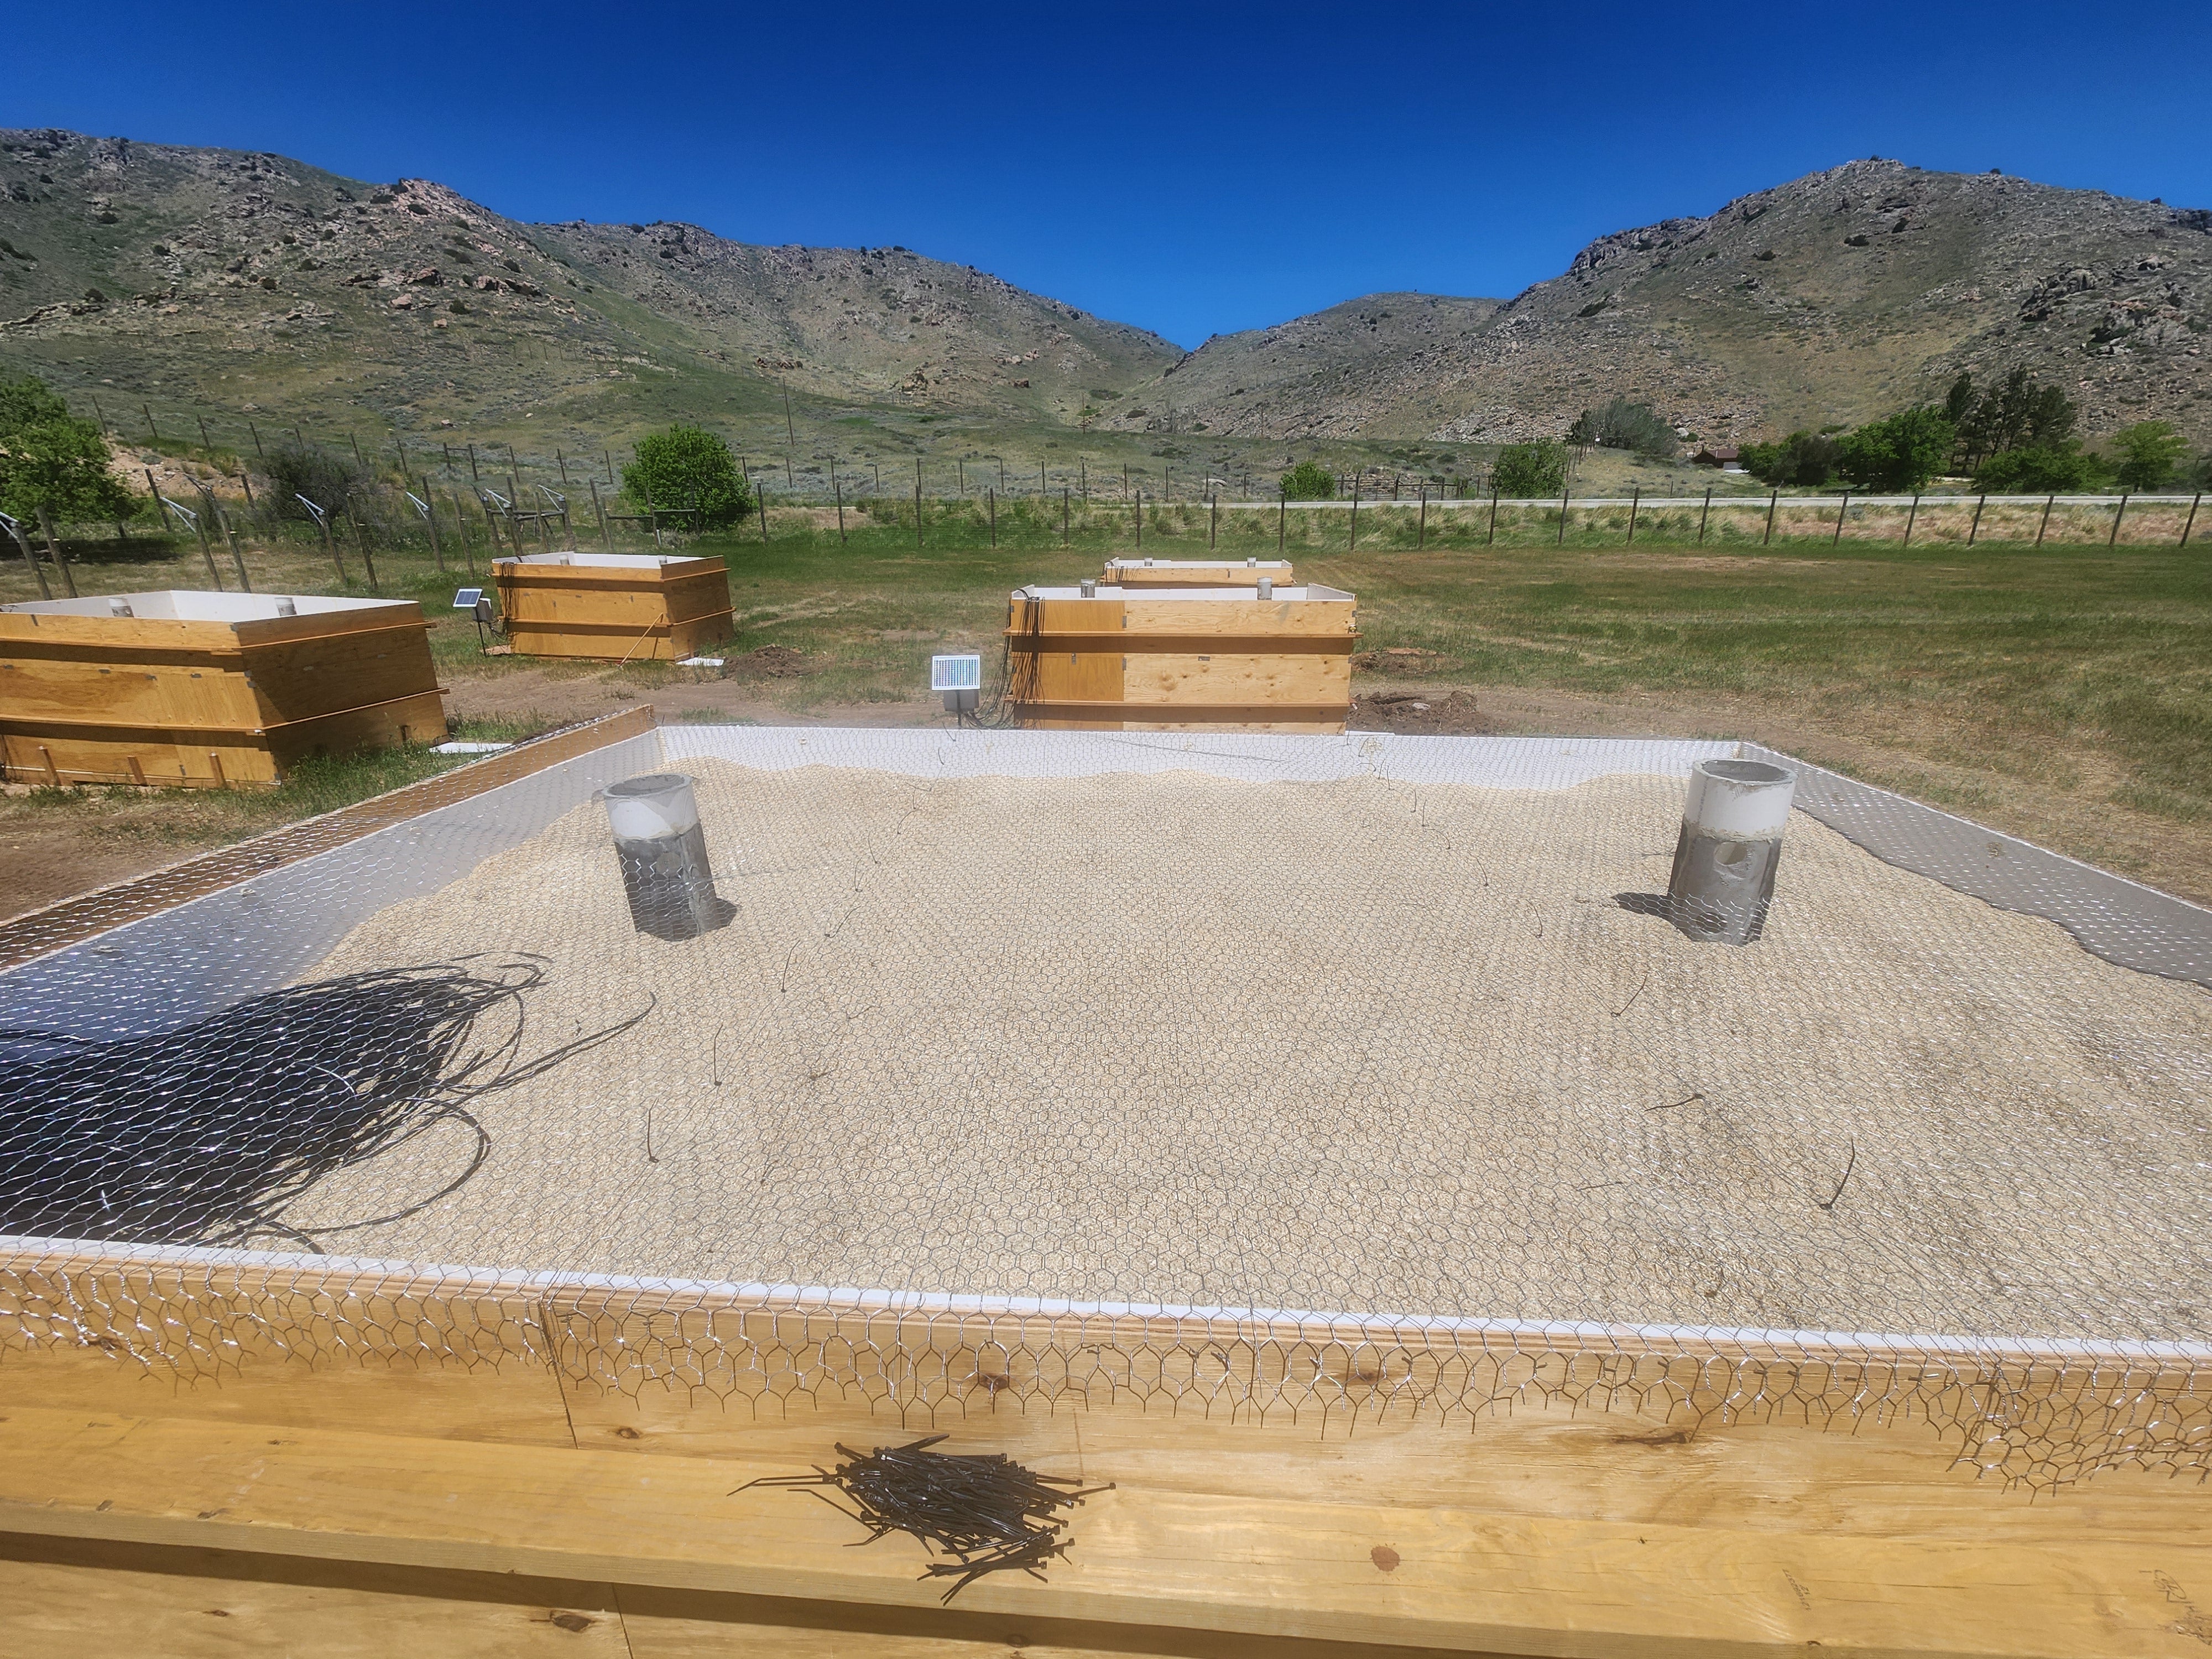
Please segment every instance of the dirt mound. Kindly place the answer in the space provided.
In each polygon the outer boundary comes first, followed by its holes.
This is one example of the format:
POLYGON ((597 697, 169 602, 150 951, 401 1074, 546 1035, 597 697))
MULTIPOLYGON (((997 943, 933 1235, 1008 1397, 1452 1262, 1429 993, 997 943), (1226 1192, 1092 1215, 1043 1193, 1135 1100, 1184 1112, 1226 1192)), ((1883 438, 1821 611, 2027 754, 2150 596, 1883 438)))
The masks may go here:
POLYGON ((803 652, 783 645, 767 645, 732 659, 728 666, 732 677, 786 679, 803 678, 814 671, 803 652))
POLYGON ((1402 690, 1371 692, 1354 698, 1348 723, 1352 729, 1436 735, 1474 735, 1498 732, 1505 728, 1485 717, 1479 710, 1474 693, 1459 688, 1435 692, 1402 690))

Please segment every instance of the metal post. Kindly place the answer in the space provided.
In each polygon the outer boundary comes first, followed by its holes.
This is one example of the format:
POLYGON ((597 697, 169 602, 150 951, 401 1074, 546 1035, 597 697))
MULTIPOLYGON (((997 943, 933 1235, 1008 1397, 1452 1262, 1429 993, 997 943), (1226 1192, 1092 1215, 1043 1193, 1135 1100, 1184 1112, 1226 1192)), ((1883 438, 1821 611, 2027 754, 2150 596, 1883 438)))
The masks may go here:
POLYGON ((1486 544, 1486 547, 1494 545, 1499 495, 1498 487, 1494 483, 1490 507, 1488 530, 1486 544))
POLYGON ((2041 518, 2035 545, 2039 548, 2043 544, 2052 510, 2055 505, 2055 493, 2047 496, 2046 505, 2041 518))
POLYGON ((154 442, 157 445, 161 441, 158 428, 151 414, 149 405, 142 402, 142 410, 145 415, 154 442))
POLYGON ((1847 488, 1843 495, 1835 529, 1832 540, 1832 546, 1839 544, 1841 532, 1847 514, 1851 491, 1847 488))
POLYGON ((1567 526, 1569 510, 1569 495, 1567 491, 1563 489, 1561 513, 1557 538, 1557 545, 1564 546, 1564 536, 1567 526))
POLYGON ((1627 528, 1626 540, 1625 545, 1632 547, 1640 504, 1640 485, 1632 487, 1632 510, 1631 517, 1627 528))
POLYGON ((2194 521, 2202 496, 2201 490, 2193 498, 2179 544, 2182 548, 2185 549, 2188 544, 2194 521))
POLYGON ((1070 493, 1068 487, 1063 484, 1063 549, 1069 547, 1071 527, 1070 493))
POLYGON ((1701 546, 1705 544, 1713 490, 1710 486, 1705 493, 1700 520, 1698 544, 1701 546))
POLYGON ((765 486, 757 486, 755 491, 757 507, 763 545, 769 540, 769 528, 765 513, 765 486))
POLYGON ((1425 479, 1420 489, 1419 514, 1417 527, 1417 551, 1425 548, 1425 522, 1427 501, 1425 479))
POLYGON ((1770 544, 1774 525, 1777 508, 1778 505, 1778 489, 1771 495, 1769 513, 1766 519, 1765 533, 1762 542, 1762 546, 1770 544))
POLYGON ((994 550, 996 546, 995 509, 995 491, 987 485, 987 507, 989 528, 989 544, 994 550))
POLYGON ((38 516, 52 558, 62 575, 68 597, 74 599, 79 597, 73 577, 61 549, 50 512, 46 506, 41 504, 38 509, 38 516))
POLYGON ((1213 550, 1217 546, 1218 516, 1218 498, 1217 491, 1210 496, 1209 540, 1209 550, 1213 550))
POLYGON ((1357 543, 1357 514, 1359 502, 1359 478, 1355 477, 1352 496, 1351 506, 1349 550, 1356 553, 1357 543))
POLYGON ((915 500, 916 517, 916 544, 918 552, 924 547, 923 518, 922 467, 921 457, 917 454, 915 460, 915 500))
POLYGON ((1917 507, 1921 499, 1920 492, 1916 492, 1913 496, 1903 540, 1903 546, 1909 548, 1917 519, 1917 507))
POLYGON ((1143 526, 1143 495, 1141 490, 1136 492, 1134 501, 1135 526, 1135 544, 1137 549, 1141 550, 1143 526))
POLYGON ((604 508, 596 478, 592 478, 588 483, 604 550, 610 553, 613 552, 611 529, 604 508))
POLYGON ((649 487, 641 480, 641 488, 656 550, 662 550, 664 546, 658 522, 658 513, 653 503, 649 487))
POLYGON ((1285 550, 1286 533, 1287 494, 1279 484, 1279 558, 1285 550))
POLYGON ((249 417, 249 430, 253 439, 258 457, 264 457, 264 452, 258 434, 258 428, 249 417))
POLYGON ((1986 503, 1986 491, 1979 496, 1970 527, 1968 547, 1973 546, 1978 536, 1978 524, 1986 503))
POLYGON ((836 502, 841 546, 848 544, 845 520, 842 497, 842 481, 838 474, 836 461, 833 456, 831 468, 831 477, 836 502))
POLYGON ((2111 532, 2108 537, 2108 549, 2116 546, 2118 534, 2121 527, 2131 492, 2124 492, 2117 509, 2111 532))

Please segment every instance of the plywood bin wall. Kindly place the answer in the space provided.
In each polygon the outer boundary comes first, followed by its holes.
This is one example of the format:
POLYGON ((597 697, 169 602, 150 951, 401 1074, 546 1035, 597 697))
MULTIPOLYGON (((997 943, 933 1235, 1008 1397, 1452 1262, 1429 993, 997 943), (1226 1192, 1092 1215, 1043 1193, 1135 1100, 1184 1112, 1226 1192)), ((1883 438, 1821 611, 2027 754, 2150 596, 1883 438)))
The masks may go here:
POLYGON ((1356 600, 1350 592, 1317 586, 1279 588, 1263 600, 1255 586, 1149 590, 1101 586, 1091 598, 1077 588, 1031 586, 1012 595, 1007 636, 1011 708, 1020 725, 1048 729, 1159 730, 1205 729, 1341 732, 1349 713, 1351 657, 1357 633, 1356 600))
POLYGON ((732 613, 725 562, 721 558, 562 552, 498 560, 493 565, 505 629, 517 654, 613 660, 682 659, 730 636, 732 613))
POLYGON ((1292 562, 1285 560, 1188 560, 1115 558, 1106 562, 1103 575, 1103 582, 1125 588, 1164 589, 1222 586, 1253 587, 1265 577, 1279 588, 1294 584, 1292 562))
POLYGON ((442 740, 448 733, 420 606, 416 602, 167 590, 0 605, 0 741, 11 779, 54 784, 127 783, 208 787, 276 783, 302 757, 442 740))

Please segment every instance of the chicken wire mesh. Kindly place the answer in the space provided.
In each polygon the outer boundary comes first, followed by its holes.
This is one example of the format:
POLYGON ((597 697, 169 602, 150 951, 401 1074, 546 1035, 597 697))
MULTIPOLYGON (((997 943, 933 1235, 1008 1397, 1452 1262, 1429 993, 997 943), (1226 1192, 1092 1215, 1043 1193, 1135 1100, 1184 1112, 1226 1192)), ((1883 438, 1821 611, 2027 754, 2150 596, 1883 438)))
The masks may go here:
POLYGON ((1656 912, 1687 766, 1733 745, 1531 740, 743 732, 690 727, 592 755, 49 955, 0 978, 10 1042, 0 1230, 14 1235, 0 1314, 16 1343, 96 1340, 191 1377, 276 1358, 552 1364, 574 1386, 629 1392, 659 1384, 756 1407, 854 1399, 923 1425, 946 1413, 1127 1399, 1261 1419, 1470 1414, 1533 1396, 1711 1419, 1934 1422, 1979 1467, 2040 1485, 2125 1462, 2202 1469, 2207 1444, 2204 912, 1940 814, 1807 768, 1767 939, 1747 952, 1690 943, 1656 912), (653 940, 630 927, 594 790, 659 763, 693 773, 729 926, 699 939, 653 940))

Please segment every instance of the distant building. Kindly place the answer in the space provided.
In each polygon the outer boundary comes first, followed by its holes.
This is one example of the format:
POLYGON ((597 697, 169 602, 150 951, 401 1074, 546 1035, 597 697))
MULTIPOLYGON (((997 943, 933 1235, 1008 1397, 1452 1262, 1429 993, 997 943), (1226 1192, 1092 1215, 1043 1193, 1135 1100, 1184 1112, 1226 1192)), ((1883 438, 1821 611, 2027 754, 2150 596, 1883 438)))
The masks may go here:
POLYGON ((1716 445, 1699 449, 1692 458, 1692 464, 1717 467, 1726 472, 1741 472, 1744 471, 1740 460, 1740 452, 1737 447, 1730 445, 1716 445))

